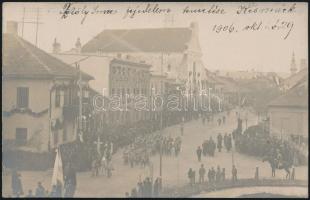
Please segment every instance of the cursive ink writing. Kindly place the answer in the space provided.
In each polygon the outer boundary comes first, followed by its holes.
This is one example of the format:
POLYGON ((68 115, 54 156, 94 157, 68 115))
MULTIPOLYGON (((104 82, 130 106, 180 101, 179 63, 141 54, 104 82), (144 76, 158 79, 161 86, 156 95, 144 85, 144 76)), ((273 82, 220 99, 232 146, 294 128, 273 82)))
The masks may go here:
POLYGON ((158 3, 154 4, 151 4, 149 3, 145 6, 146 7, 141 9, 139 5, 134 8, 130 8, 129 6, 125 13, 123 17, 123 19, 128 18, 126 17, 133 18, 138 14, 166 14, 171 12, 171 9, 169 8, 161 8, 158 3))
POLYGON ((287 7, 286 8, 287 4, 282 5, 282 7, 275 8, 273 7, 259 7, 255 5, 240 5, 236 11, 237 14, 269 14, 267 13, 276 14, 287 14, 295 12, 296 8, 296 3, 294 3, 287 7))
POLYGON ((194 14, 198 13, 207 14, 224 14, 226 13, 225 10, 217 5, 213 5, 209 8, 205 8, 193 9, 189 7, 191 6, 187 6, 184 8, 182 13, 185 14, 194 14))
POLYGON ((109 9, 102 9, 100 10, 98 5, 92 9, 89 9, 85 4, 82 8, 73 6, 72 3, 65 3, 65 4, 62 11, 60 11, 61 17, 61 19, 66 19, 70 14, 71 16, 78 15, 82 15, 81 25, 82 24, 83 24, 86 18, 89 14, 113 14, 117 13, 117 10, 109 9))

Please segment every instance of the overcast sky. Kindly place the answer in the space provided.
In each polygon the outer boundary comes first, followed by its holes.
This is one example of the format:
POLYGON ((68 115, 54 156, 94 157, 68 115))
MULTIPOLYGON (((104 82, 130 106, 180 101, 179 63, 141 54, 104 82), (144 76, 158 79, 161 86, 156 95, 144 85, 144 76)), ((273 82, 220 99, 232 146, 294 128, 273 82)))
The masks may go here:
MULTIPOLYGON (((271 71, 288 72, 293 51, 294 51, 298 66, 301 58, 307 58, 308 52, 308 24, 307 19, 308 9, 306 3, 297 3, 295 12, 290 14, 255 14, 237 15, 236 12, 241 3, 217 3, 216 5, 225 9, 225 14, 182 14, 182 10, 188 5, 192 8, 210 8, 213 3, 160 3, 159 8, 171 8, 174 19, 173 27, 188 27, 191 21, 197 21, 199 24, 199 37, 203 53, 203 59, 206 67, 211 70, 217 69, 224 70, 239 70, 254 69, 262 71, 271 71), (294 23, 293 27, 287 39, 283 40, 289 29, 284 29, 277 31, 264 30, 258 31, 241 31, 237 33, 215 33, 212 29, 215 24, 231 25, 233 22, 239 31, 244 25, 250 25, 254 22, 262 21, 264 25, 270 26, 275 23, 277 19, 294 23)), ((26 7, 25 21, 34 21, 36 18, 36 8, 40 8, 40 13, 39 18, 42 23, 39 27, 38 36, 38 46, 51 53, 52 45, 55 36, 61 44, 62 50, 68 50, 74 47, 77 37, 80 37, 82 44, 84 44, 99 33, 105 29, 137 28, 158 27, 164 27, 165 14, 152 14, 138 15, 133 18, 123 18, 128 7, 134 8, 138 6, 143 9, 147 3, 99 3, 91 4, 87 3, 87 9, 91 10, 98 4, 100 10, 107 9, 117 9, 119 13, 112 15, 106 15, 100 14, 87 16, 83 24, 81 24, 82 15, 69 16, 65 19, 61 19, 61 15, 59 12, 64 8, 64 3, 43 3, 38 4, 30 3, 7 3, 3 5, 3 25, 9 20, 14 20, 21 21, 23 16, 23 8, 26 7)), ((24 31, 24 38, 33 43, 35 42, 35 33, 36 27, 32 24, 25 24, 24 31)), ((260 8, 273 8, 271 7, 289 8, 292 3, 267 3, 261 4, 255 3, 260 8)), ((71 5, 81 9, 84 4, 75 4, 71 5)), ((21 27, 19 27, 19 35, 21 35, 21 27)), ((249 5, 247 2, 241 5, 249 5)))

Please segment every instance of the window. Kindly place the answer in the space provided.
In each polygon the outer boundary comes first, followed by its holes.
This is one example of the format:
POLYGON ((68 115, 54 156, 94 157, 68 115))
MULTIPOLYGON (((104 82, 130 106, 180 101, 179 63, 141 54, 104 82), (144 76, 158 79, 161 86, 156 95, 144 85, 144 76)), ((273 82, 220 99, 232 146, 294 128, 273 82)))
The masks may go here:
POLYGON ((60 107, 60 90, 58 89, 56 89, 55 100, 55 107, 60 107))
POLYGON ((20 108, 28 108, 29 104, 29 88, 27 87, 18 87, 17 90, 17 107, 20 108))
POLYGON ((16 145, 23 146, 21 145, 26 145, 27 143, 27 128, 16 128, 16 134, 15 139, 16 145))
POLYGON ((65 127, 63 130, 63 142, 66 142, 67 138, 67 131, 65 127))
POLYGON ((64 105, 68 105, 69 103, 69 93, 68 89, 65 89, 64 92, 64 105))
POLYGON ((171 70, 171 66, 172 65, 168 64, 167 69, 168 72, 172 71, 171 70))
POLYGON ((112 92, 111 92, 113 96, 115 94, 115 90, 116 89, 112 88, 112 92))

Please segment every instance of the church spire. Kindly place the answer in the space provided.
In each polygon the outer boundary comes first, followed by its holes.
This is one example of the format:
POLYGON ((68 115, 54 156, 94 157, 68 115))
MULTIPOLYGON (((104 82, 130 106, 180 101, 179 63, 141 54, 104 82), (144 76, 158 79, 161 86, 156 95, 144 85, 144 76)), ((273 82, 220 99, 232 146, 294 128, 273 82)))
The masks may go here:
POLYGON ((293 53, 291 63, 291 69, 290 67, 291 74, 295 74, 297 72, 297 68, 296 65, 294 51, 293 53))

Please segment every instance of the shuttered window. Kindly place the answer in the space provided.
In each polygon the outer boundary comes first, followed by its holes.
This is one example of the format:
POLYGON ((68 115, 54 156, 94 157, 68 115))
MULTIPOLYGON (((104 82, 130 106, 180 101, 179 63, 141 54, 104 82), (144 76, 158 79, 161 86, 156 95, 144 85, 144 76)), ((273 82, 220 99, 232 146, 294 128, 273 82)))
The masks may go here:
POLYGON ((29 104, 29 88, 27 87, 18 87, 17 90, 17 107, 20 108, 28 108, 29 104))

